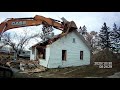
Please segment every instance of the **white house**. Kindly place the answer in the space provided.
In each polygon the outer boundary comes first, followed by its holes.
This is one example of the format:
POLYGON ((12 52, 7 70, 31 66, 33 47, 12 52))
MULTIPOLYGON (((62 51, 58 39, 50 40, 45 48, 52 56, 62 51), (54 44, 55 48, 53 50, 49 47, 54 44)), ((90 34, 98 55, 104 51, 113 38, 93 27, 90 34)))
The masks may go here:
POLYGON ((35 45, 30 48, 31 51, 30 56, 30 60, 39 60, 40 65, 41 65, 45 67, 50 68, 67 67, 74 66, 89 65, 90 63, 90 59, 91 49, 89 45, 85 39, 79 34, 77 30, 74 30, 70 32, 67 35, 63 36, 59 35, 55 36, 49 40, 45 41, 46 42, 41 42, 35 45))

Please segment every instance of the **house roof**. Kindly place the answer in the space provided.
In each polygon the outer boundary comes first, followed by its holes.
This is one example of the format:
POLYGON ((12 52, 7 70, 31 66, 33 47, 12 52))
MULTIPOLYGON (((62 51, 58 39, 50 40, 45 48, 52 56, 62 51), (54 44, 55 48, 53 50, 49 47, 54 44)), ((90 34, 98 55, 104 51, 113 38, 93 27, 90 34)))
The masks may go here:
POLYGON ((77 33, 75 34, 79 36, 78 37, 87 45, 87 47, 91 50, 90 44, 86 41, 82 35, 76 30, 72 30, 70 31, 66 34, 65 35, 61 34, 56 35, 54 36, 50 39, 46 41, 42 41, 36 44, 29 48, 31 49, 33 47, 39 46, 43 46, 43 47, 47 45, 51 44, 58 40, 64 36, 68 35, 69 33, 73 32, 77 33))

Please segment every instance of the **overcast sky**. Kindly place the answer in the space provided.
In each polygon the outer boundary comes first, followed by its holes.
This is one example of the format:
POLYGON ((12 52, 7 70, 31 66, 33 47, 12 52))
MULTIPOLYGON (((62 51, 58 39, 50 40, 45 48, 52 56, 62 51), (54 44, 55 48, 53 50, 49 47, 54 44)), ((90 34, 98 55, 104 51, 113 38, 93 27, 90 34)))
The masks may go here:
POLYGON ((119 25, 120 21, 120 12, 0 12, 0 22, 4 21, 7 18, 15 18, 30 17, 34 17, 36 15, 41 15, 45 17, 49 17, 57 20, 62 20, 59 18, 63 17, 67 19, 69 21, 73 21, 71 20, 75 21, 76 24, 78 28, 81 26, 86 25, 88 31, 93 31, 91 30, 99 31, 99 30, 103 24, 105 22, 106 22, 108 26, 113 26, 113 24, 114 22, 119 25))
MULTIPOLYGON (((94 30, 95 31, 99 31, 101 28, 104 22, 108 23, 107 24, 107 27, 108 25, 111 29, 113 27, 113 23, 116 23, 119 27, 120 25, 120 12, 0 12, 0 23, 6 19, 7 18, 18 18, 33 17, 36 15, 40 15, 46 17, 52 18, 58 20, 62 21, 61 20, 60 18, 64 17, 65 18, 69 21, 72 21, 73 20, 76 24, 78 28, 81 26, 85 25, 87 27, 87 31, 89 32, 94 30)), ((31 30, 32 34, 35 30, 35 32, 42 29, 39 28, 42 26, 34 26, 35 27, 32 27, 32 32, 31 30), (37 29, 39 30, 36 30, 37 29)), ((16 28, 18 29, 13 29, 8 32, 12 32, 12 30, 13 30, 18 33, 18 32, 20 33, 21 32, 23 28, 16 28)), ((56 33, 60 33, 59 30, 55 30, 54 32, 56 33)), ((27 27, 30 28, 31 28, 31 27, 27 27)))

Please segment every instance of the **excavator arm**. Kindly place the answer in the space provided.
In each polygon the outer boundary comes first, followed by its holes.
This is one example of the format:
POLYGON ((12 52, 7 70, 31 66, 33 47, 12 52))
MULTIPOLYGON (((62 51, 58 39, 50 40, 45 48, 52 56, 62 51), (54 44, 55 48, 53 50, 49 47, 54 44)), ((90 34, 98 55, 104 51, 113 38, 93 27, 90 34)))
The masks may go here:
POLYGON ((10 29, 24 27, 31 26, 35 26, 43 24, 43 25, 47 27, 52 26, 57 29, 62 30, 64 30, 64 25, 63 25, 61 21, 60 23, 60 21, 49 18, 46 18, 42 16, 37 15, 33 18, 12 18, 8 19, 0 24, 0 33, 4 32, 10 29))

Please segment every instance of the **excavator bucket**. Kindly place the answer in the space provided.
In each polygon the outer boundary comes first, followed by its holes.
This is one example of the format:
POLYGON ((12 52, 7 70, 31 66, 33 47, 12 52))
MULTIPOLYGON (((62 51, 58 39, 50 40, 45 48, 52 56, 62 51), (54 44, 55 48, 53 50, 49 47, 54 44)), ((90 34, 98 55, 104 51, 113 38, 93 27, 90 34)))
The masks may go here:
POLYGON ((72 29, 77 29, 77 27, 74 21, 70 21, 72 22, 67 21, 63 16, 61 19, 67 26, 66 28, 69 29, 74 30, 72 29))
POLYGON ((65 25, 63 32, 60 34, 63 36, 67 34, 72 31, 77 29, 77 27, 74 21, 70 21, 72 22, 67 22, 65 25))
POLYGON ((66 34, 69 32, 70 32, 77 29, 77 27, 74 21, 70 21, 72 22, 67 22, 66 25, 66 27, 65 27, 63 32, 66 34))
POLYGON ((72 22, 67 22, 65 26, 64 27, 63 33, 66 34, 69 32, 70 32, 77 29, 77 27, 74 21, 70 21, 72 22))

